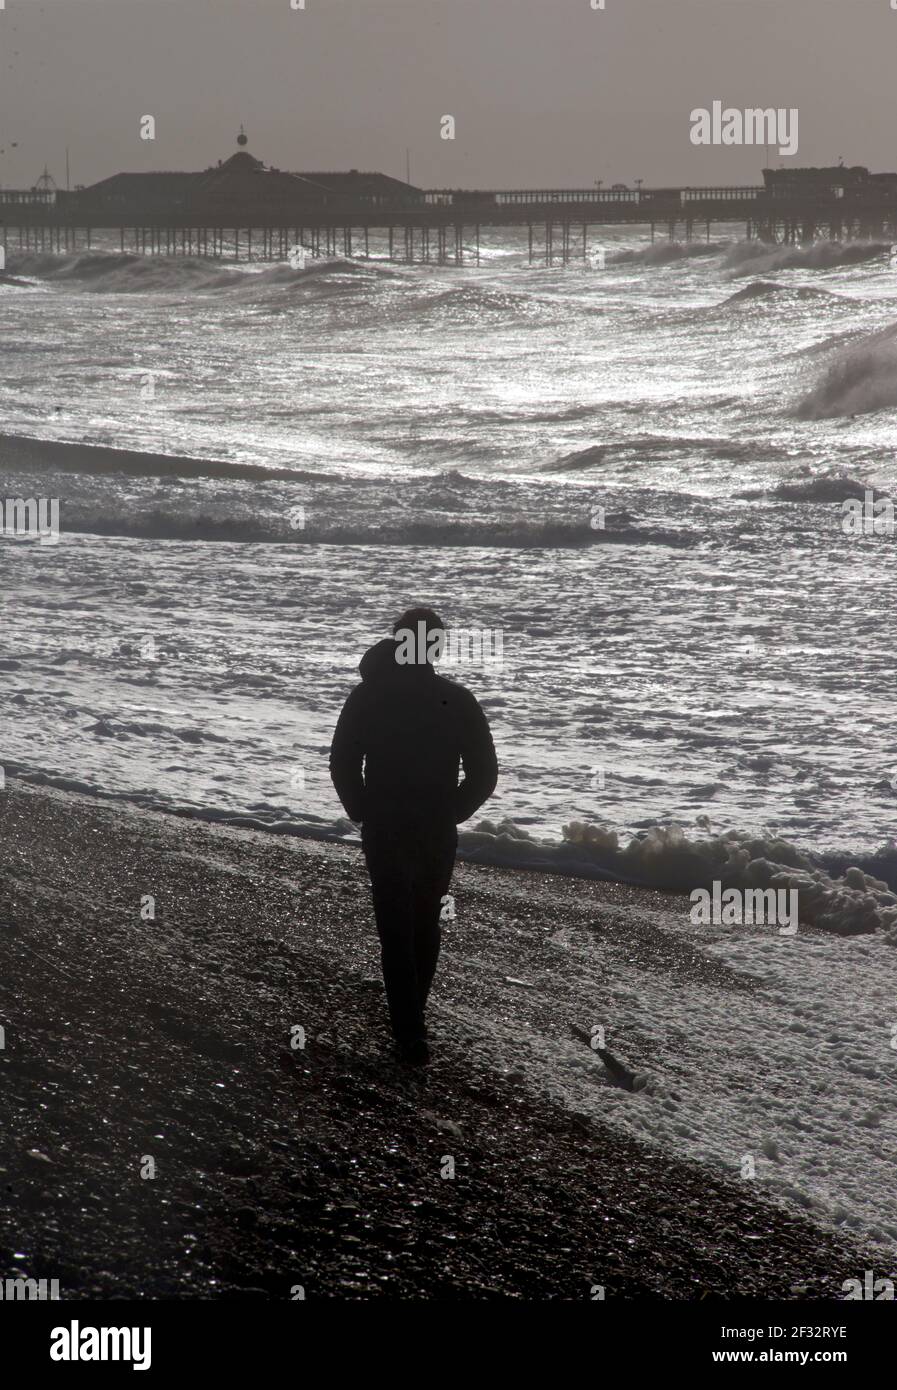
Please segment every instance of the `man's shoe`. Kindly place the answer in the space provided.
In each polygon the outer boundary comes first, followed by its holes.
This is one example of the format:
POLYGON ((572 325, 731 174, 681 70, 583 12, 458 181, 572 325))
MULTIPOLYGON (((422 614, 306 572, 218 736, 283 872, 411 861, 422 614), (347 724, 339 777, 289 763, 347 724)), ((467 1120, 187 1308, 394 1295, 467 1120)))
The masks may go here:
POLYGON ((416 1066, 426 1065, 430 1059, 429 1047, 424 1037, 408 1042, 400 1042, 396 1045, 400 1060, 409 1065, 416 1066))

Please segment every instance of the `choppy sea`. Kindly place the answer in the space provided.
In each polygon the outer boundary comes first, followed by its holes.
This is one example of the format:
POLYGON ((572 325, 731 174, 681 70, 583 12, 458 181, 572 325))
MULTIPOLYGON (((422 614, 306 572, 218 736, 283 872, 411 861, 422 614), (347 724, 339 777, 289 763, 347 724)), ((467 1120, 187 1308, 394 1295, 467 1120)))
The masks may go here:
POLYGON ((0 495, 60 499, 59 543, 0 537, 0 763, 10 769, 158 806, 245 815, 320 833, 348 830, 326 773, 330 734, 361 655, 409 601, 434 605, 452 627, 502 633, 502 659, 453 672, 476 692, 492 724, 503 773, 489 816, 556 840, 570 820, 594 822, 627 834, 665 823, 777 835, 808 849, 874 850, 897 829, 895 535, 845 532, 844 502, 897 488, 897 275, 884 245, 765 248, 732 229, 711 243, 649 245, 641 228, 607 234, 605 268, 530 266, 516 231, 492 234, 479 269, 322 260, 303 269, 122 256, 110 250, 66 257, 11 255, 0 288, 0 495), (19 438, 84 445, 72 464, 16 447, 19 438), (109 471, 108 446, 134 452, 109 471), (156 477, 145 455, 165 456, 156 477))

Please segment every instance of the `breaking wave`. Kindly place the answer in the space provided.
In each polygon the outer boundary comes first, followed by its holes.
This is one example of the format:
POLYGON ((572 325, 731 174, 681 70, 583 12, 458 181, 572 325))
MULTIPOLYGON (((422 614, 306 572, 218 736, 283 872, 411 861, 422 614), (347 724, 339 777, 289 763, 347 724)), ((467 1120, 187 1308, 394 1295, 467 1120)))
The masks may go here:
POLYGON ((822 241, 806 246, 771 247, 764 243, 751 241, 738 243, 728 250, 724 263, 732 278, 771 273, 786 269, 827 270, 836 266, 858 264, 875 258, 889 251, 888 243, 868 242, 856 242, 846 243, 822 241))
POLYGON ((337 274, 343 277, 391 274, 387 268, 338 258, 313 261, 301 270, 295 270, 285 263, 270 265, 261 270, 226 265, 208 258, 135 254, 98 251, 67 256, 28 253, 11 256, 7 265, 14 274, 83 292, 184 294, 228 291, 253 296, 272 288, 301 286, 337 274))
POLYGON ((724 301, 724 305, 729 305, 751 300, 777 295, 782 292, 782 287, 767 281, 758 280, 733 293, 728 299, 724 301))
POLYGON ((754 301, 785 297, 801 300, 812 299, 829 299, 833 297, 828 291, 811 287, 779 285, 769 281, 757 280, 730 295, 719 307, 723 309, 754 301))
POLYGON ((726 241, 718 243, 692 243, 664 242, 633 250, 625 250, 611 254, 608 258, 608 263, 616 265, 634 264, 647 265, 665 265, 674 262, 715 256, 726 250, 730 243, 726 241))
POLYGON ((841 351, 827 369, 819 382, 798 403, 794 411, 797 419, 811 420, 868 413, 897 407, 897 323, 841 351))
MULTIPOLYGON (((800 923, 840 936, 880 934, 889 945, 897 946, 897 847, 892 841, 872 855, 811 854, 780 838, 768 838, 734 830, 702 839, 690 839, 679 825, 654 825, 622 846, 617 832, 591 823, 572 822, 563 827, 563 840, 539 840, 511 821, 482 820, 474 828, 459 832, 458 859, 468 862, 630 884, 683 894, 719 883, 723 889, 796 890, 800 923)), ((23 781, 111 801, 124 802, 195 819, 281 835, 344 842, 357 837, 357 827, 343 818, 333 821, 310 814, 294 819, 275 807, 253 806, 242 812, 206 805, 177 804, 151 794, 107 792, 88 782, 8 762, 9 770, 23 781)), ((193 740, 194 730, 165 730, 178 739, 193 740)), ((127 732, 146 735, 151 725, 127 725, 127 732)), ((101 731, 122 737, 125 726, 101 731)))
POLYGON ((763 496, 771 496, 784 500, 829 503, 840 503, 849 498, 863 500, 867 491, 873 491, 871 484, 860 480, 841 470, 830 470, 811 475, 784 479, 770 489, 751 488, 736 494, 741 499, 751 499, 763 496))
POLYGON ((319 525, 293 530, 287 517, 220 516, 204 512, 185 514, 183 509, 97 513, 66 503, 63 528, 66 533, 156 540, 295 545, 468 547, 526 549, 570 549, 605 544, 687 547, 697 543, 699 536, 688 531, 645 525, 608 525, 597 531, 588 525, 546 521, 403 521, 394 525, 371 523, 319 525))
POLYGON ((800 922, 844 937, 881 932, 889 944, 897 945, 897 894, 891 888, 897 881, 897 848, 892 844, 858 862, 847 855, 820 857, 805 853, 787 841, 734 831, 702 840, 690 840, 679 825, 655 826, 621 848, 617 832, 575 821, 564 827, 562 843, 539 842, 511 823, 497 825, 487 821, 460 836, 462 857, 514 867, 543 869, 584 877, 606 878, 665 890, 688 892, 720 882, 723 888, 797 890, 800 922), (865 869, 887 873, 890 882, 865 869))

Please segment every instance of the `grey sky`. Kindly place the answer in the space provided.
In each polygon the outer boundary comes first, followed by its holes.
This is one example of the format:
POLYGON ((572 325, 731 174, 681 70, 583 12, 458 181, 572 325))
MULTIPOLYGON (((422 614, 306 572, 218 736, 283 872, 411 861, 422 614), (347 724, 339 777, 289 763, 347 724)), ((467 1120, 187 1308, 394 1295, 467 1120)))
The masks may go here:
POLYGON ((292 10, 290 0, 5 0, 0 17, 0 178, 3 186, 30 186, 45 164, 62 184, 66 143, 71 147, 72 182, 89 183, 120 170, 200 169, 233 152, 240 121, 246 125, 253 154, 286 169, 373 168, 404 177, 405 147, 411 146, 412 179, 423 186, 579 186, 643 178, 647 184, 759 182, 763 149, 691 146, 688 113, 719 98, 725 105, 799 108, 800 148, 792 164, 864 162, 874 169, 897 169, 893 122, 897 19, 889 0, 607 0, 604 12, 591 9, 591 0, 305 0, 306 10, 292 10), (440 139, 440 118, 450 113, 458 123, 455 142, 440 139), (156 141, 139 139, 140 116, 156 117, 156 141))

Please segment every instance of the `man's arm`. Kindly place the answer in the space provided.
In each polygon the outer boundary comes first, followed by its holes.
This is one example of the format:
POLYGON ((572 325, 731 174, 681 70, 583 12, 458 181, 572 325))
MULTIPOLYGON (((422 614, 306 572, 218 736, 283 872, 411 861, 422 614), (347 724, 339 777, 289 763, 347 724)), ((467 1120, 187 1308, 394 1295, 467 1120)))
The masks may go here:
POLYGON ((337 723, 330 750, 329 765, 332 782, 349 819, 358 822, 362 820, 364 787, 362 771, 365 750, 362 731, 361 710, 361 686, 351 692, 344 705, 337 723))
POLYGON ((473 815, 495 790, 498 776, 498 765, 492 737, 487 719, 475 697, 469 695, 470 706, 465 715, 462 739, 461 758, 464 776, 457 789, 455 821, 461 823, 473 815))

